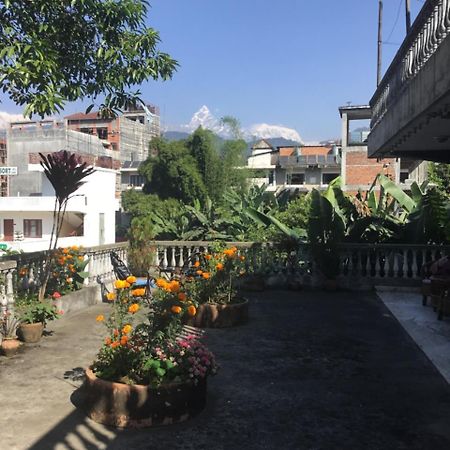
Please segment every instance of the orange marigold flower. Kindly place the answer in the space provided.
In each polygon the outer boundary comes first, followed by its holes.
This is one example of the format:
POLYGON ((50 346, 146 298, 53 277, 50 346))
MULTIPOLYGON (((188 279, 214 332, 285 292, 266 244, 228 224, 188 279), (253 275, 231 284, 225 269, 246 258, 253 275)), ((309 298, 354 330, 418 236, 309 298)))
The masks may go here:
POLYGON ((73 245, 72 247, 71 245, 71 250, 75 251, 79 250, 79 246, 73 245))
POLYGON ((66 255, 70 252, 70 249, 69 248, 65 248, 61 251, 66 255))
POLYGON ((246 260, 245 259, 245 256, 242 256, 241 254, 240 259, 242 261, 246 260))
POLYGON ((59 264, 62 265, 65 263, 65 258, 63 257, 61 258, 59 258, 58 261, 59 264))
POLYGON ((135 303, 131 305, 130 305, 128 309, 128 312, 133 314, 137 312, 140 309, 139 304, 135 303))
POLYGON ((212 257, 212 255, 208 254, 204 256, 206 257, 205 258, 208 260, 210 260, 212 257))
POLYGON ((216 266, 216 268, 218 271, 223 270, 224 266, 222 263, 218 263, 216 266))
POLYGON ((71 254, 67 254, 66 257, 68 259, 73 259, 73 256, 71 254))
POLYGON ((190 305, 187 310, 188 314, 192 317, 196 315, 196 311, 197 311, 195 306, 194 305, 190 305))
POLYGON ((118 329, 114 329, 113 332, 113 334, 116 338, 119 334, 119 333, 118 329))
POLYGON ((170 292, 176 293, 177 292, 180 290, 180 283, 177 281, 176 280, 172 280, 169 284, 169 288, 170 292))
POLYGON ((202 277, 205 279, 209 279, 210 277, 210 273, 206 272, 204 272, 203 274, 202 272, 202 277))
POLYGON ((110 301, 114 301, 116 298, 116 294, 113 292, 108 292, 106 295, 107 300, 110 301))
POLYGON ((175 305, 171 307, 171 311, 175 314, 177 314, 181 313, 182 309, 180 306, 177 306, 175 305))
POLYGON ((73 279, 71 277, 67 277, 69 278, 66 278, 66 283, 68 284, 72 283, 73 279))
POLYGON ((25 276, 27 273, 27 268, 21 268, 19 272, 20 277, 21 276, 25 276))
POLYGON ((122 329, 122 333, 127 334, 129 334, 132 330, 132 326, 129 324, 125 325, 122 329))
POLYGON ((127 281, 125 280, 123 281, 124 285, 124 288, 128 288, 132 285, 127 281))
POLYGON ((178 292, 178 299, 181 301, 186 301, 187 297, 185 293, 184 292, 180 292, 179 294, 178 292))
POLYGON ((199 270, 197 271, 196 272, 197 275, 202 275, 203 273, 203 271, 201 270, 199 270))
POLYGON ((105 339, 105 344, 109 346, 110 345, 111 345, 112 340, 110 339, 112 338, 108 337, 105 339))
POLYGON ((194 267, 200 267, 200 262, 199 261, 195 261, 194 263, 194 267))
POLYGON ((137 277, 130 275, 132 276, 128 276, 126 279, 126 280, 130 285, 135 283, 137 279, 135 278, 137 277))
POLYGON ((167 283, 167 281, 166 280, 162 278, 158 278, 156 281, 156 285, 161 288, 163 288, 167 283))
POLYGON ((84 261, 84 257, 82 256, 78 256, 78 260, 80 261, 84 261))
POLYGON ((114 283, 115 288, 118 289, 122 289, 126 287, 126 281, 122 280, 116 280, 114 283))
POLYGON ((112 342, 111 346, 112 348, 116 348, 121 345, 120 344, 118 341, 114 341, 115 342, 112 342))
POLYGON ((101 314, 96 317, 96 321, 97 321, 99 322, 104 321, 104 316, 101 314))
POLYGON ((126 345, 126 344, 128 341, 128 336, 122 336, 120 340, 120 344, 122 345, 126 345))

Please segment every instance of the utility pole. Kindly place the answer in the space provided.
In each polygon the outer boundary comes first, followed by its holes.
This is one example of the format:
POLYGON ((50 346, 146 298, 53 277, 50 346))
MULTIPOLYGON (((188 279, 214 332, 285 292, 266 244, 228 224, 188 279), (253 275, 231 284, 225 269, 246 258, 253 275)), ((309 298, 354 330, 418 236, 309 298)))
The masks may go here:
POLYGON ((406 21, 406 34, 408 34, 410 30, 411 26, 411 22, 410 7, 410 0, 405 0, 406 21))
POLYGON ((378 25, 378 42, 377 63, 377 87, 378 87, 381 81, 382 59, 382 21, 383 5, 383 1, 379 0, 379 4, 378 25))

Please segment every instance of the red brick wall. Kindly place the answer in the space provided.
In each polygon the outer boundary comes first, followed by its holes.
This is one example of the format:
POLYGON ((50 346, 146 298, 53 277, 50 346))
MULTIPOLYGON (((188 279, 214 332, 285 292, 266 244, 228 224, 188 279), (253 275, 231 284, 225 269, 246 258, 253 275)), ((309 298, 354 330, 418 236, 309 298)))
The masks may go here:
POLYGON ((395 159, 384 159, 377 162, 377 160, 367 158, 367 151, 362 151, 360 152, 346 152, 346 165, 345 169, 346 173, 345 181, 347 186, 362 185, 366 185, 371 184, 377 175, 380 172, 395 179, 395 159), (385 164, 389 164, 389 166, 384 167, 385 164))

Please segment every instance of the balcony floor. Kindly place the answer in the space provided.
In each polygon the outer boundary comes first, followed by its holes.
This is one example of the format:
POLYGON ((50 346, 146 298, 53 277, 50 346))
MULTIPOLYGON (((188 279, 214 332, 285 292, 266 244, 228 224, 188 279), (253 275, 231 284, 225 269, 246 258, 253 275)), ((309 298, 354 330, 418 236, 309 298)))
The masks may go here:
POLYGON ((65 316, 48 327, 53 333, 34 346, 30 345, 13 359, 0 358, 0 391, 2 448, 26 449, 215 449, 409 449, 450 449, 448 414, 450 406, 450 387, 374 293, 302 291, 298 292, 268 291, 249 295, 251 322, 246 326, 222 330, 208 330, 207 341, 221 365, 220 373, 209 381, 209 404, 203 413, 185 424, 138 431, 118 431, 94 423, 73 406, 83 395, 76 390, 80 383, 73 375, 91 362, 103 337, 104 329, 95 319, 96 315, 107 311, 108 305, 99 305, 65 316))

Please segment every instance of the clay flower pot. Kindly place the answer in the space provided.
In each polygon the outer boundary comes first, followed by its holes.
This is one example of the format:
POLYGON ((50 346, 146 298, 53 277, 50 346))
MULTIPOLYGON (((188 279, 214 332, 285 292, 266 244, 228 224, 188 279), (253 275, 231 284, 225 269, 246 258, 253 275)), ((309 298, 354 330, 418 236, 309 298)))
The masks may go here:
POLYGON ((21 344, 19 340, 14 338, 5 338, 2 340, 1 347, 2 352, 6 357, 10 357, 13 356, 17 353, 19 349, 21 344))
POLYGON ((226 304, 208 303, 202 304, 197 308, 197 312, 194 317, 186 319, 186 324, 192 326, 203 328, 207 327, 214 328, 222 328, 231 327, 244 324, 248 321, 248 300, 244 298, 238 297, 231 302, 226 304))
POLYGON ((85 396, 81 406, 90 418, 96 422, 121 428, 127 427, 132 428, 139 428, 171 424, 185 421, 202 410, 206 403, 206 379, 202 380, 196 385, 191 382, 166 384, 156 388, 144 385, 131 385, 108 381, 97 378, 91 369, 87 369, 83 388, 85 396))
POLYGON ((42 336, 44 328, 44 324, 40 322, 38 323, 22 323, 19 325, 18 332, 19 337, 23 342, 28 343, 35 343, 39 342, 42 336))

